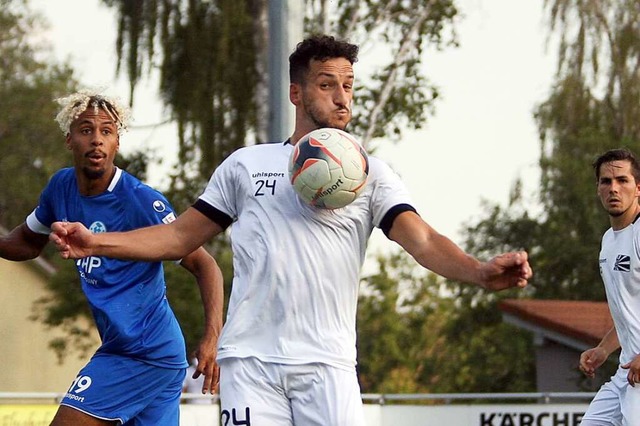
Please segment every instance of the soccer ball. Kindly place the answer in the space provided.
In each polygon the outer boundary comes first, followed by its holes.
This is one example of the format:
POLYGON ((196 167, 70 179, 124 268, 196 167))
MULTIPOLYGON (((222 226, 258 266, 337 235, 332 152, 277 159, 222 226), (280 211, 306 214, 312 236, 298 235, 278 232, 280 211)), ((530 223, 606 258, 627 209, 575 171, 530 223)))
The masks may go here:
POLYGON ((365 187, 369 170, 368 157, 365 151, 352 135, 342 130, 331 128, 322 128, 313 131, 302 137, 294 147, 289 163, 289 174, 290 180, 299 196, 307 203, 313 206, 329 209, 342 208, 355 200, 365 187))

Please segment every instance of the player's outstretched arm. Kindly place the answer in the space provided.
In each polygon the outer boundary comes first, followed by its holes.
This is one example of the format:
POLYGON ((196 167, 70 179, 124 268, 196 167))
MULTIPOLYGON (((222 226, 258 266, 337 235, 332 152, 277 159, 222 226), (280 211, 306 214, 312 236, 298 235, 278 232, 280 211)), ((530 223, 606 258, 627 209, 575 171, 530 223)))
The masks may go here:
POLYGON ((395 220, 389 233, 389 237, 398 243, 424 267, 438 274, 450 279, 476 284, 493 291, 516 287, 525 287, 532 275, 532 271, 528 262, 528 255, 525 251, 501 254, 486 262, 481 262, 463 251, 449 239, 435 231, 414 212, 407 211, 399 215, 395 220))
POLYGON ((595 377, 595 371, 606 361, 610 354, 617 350, 620 346, 615 326, 607 332, 599 344, 595 347, 581 353, 579 366, 581 371, 587 376, 591 378, 595 377))
POLYGON ((49 238, 55 245, 63 258, 81 258, 92 255, 132 260, 152 261, 175 260, 183 258, 222 231, 221 227, 193 208, 189 208, 172 223, 157 225, 126 232, 113 232, 94 234, 90 233, 81 223, 55 222, 52 226, 52 232, 49 238))
POLYGON ((194 275, 199 287, 205 315, 205 328, 195 355, 198 361, 193 377, 194 379, 204 374, 204 378, 202 394, 209 392, 213 394, 216 390, 219 382, 219 368, 216 362, 218 340, 222 328, 223 318, 223 275, 215 259, 203 248, 201 247, 194 252, 185 257, 180 264, 194 275))

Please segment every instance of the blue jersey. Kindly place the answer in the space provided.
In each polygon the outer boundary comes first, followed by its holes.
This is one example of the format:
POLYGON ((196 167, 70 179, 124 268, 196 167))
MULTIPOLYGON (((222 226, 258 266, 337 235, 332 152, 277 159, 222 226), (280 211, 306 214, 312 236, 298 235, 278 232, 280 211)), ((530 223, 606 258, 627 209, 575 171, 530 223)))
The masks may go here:
MULTIPOLYGON (((102 343, 97 352, 124 355, 155 365, 168 368, 187 368, 185 343, 179 324, 167 301, 162 262, 139 262, 92 256, 75 261, 82 287, 91 308, 102 343)), ((100 195, 84 196, 79 193, 74 169, 66 168, 56 173, 42 192, 38 206, 27 219, 27 224, 32 231, 49 234, 51 224, 56 221, 67 221, 80 222, 93 232, 127 231, 174 220, 175 213, 163 195, 122 170, 118 169, 108 189, 100 195)))

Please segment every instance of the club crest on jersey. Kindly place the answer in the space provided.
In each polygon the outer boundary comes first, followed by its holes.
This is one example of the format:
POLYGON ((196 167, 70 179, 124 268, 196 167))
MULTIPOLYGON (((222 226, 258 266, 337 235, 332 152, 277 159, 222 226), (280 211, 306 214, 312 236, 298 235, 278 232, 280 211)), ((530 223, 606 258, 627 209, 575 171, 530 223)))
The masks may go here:
POLYGON ((104 223, 100 221, 95 221, 90 225, 89 230, 93 233, 102 233, 107 232, 107 229, 104 223))
POLYGON ((156 212, 160 213, 165 211, 166 210, 166 206, 161 200, 157 200, 153 202, 153 208, 156 212))
POLYGON ((614 267, 614 271, 629 272, 631 268, 630 262, 631 258, 627 255, 619 254, 616 258, 615 264, 614 267))

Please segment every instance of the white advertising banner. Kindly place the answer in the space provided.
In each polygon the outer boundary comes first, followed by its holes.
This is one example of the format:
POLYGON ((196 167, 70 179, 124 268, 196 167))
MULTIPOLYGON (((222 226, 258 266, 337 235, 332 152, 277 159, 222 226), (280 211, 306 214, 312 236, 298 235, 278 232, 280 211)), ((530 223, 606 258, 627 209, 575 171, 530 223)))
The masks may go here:
MULTIPOLYGON (((471 405, 457 404, 430 406, 416 405, 387 405, 365 404, 365 413, 367 426, 524 426, 578 426, 587 407, 586 403, 578 404, 501 404, 471 405)), ((235 418, 231 416, 225 416, 221 424, 217 405, 196 405, 186 404, 181 406, 181 419, 180 426, 252 426, 251 419, 241 416, 235 418)))
MULTIPOLYGON (((368 426, 389 426, 393 425, 414 426, 552 426, 578 426, 587 407, 587 404, 507 404, 501 405, 493 404, 491 405, 463 405, 419 406, 393 405, 381 406, 380 422, 376 423, 375 417, 368 418, 368 426)), ((365 410, 369 411, 373 406, 367 405, 365 410)))

